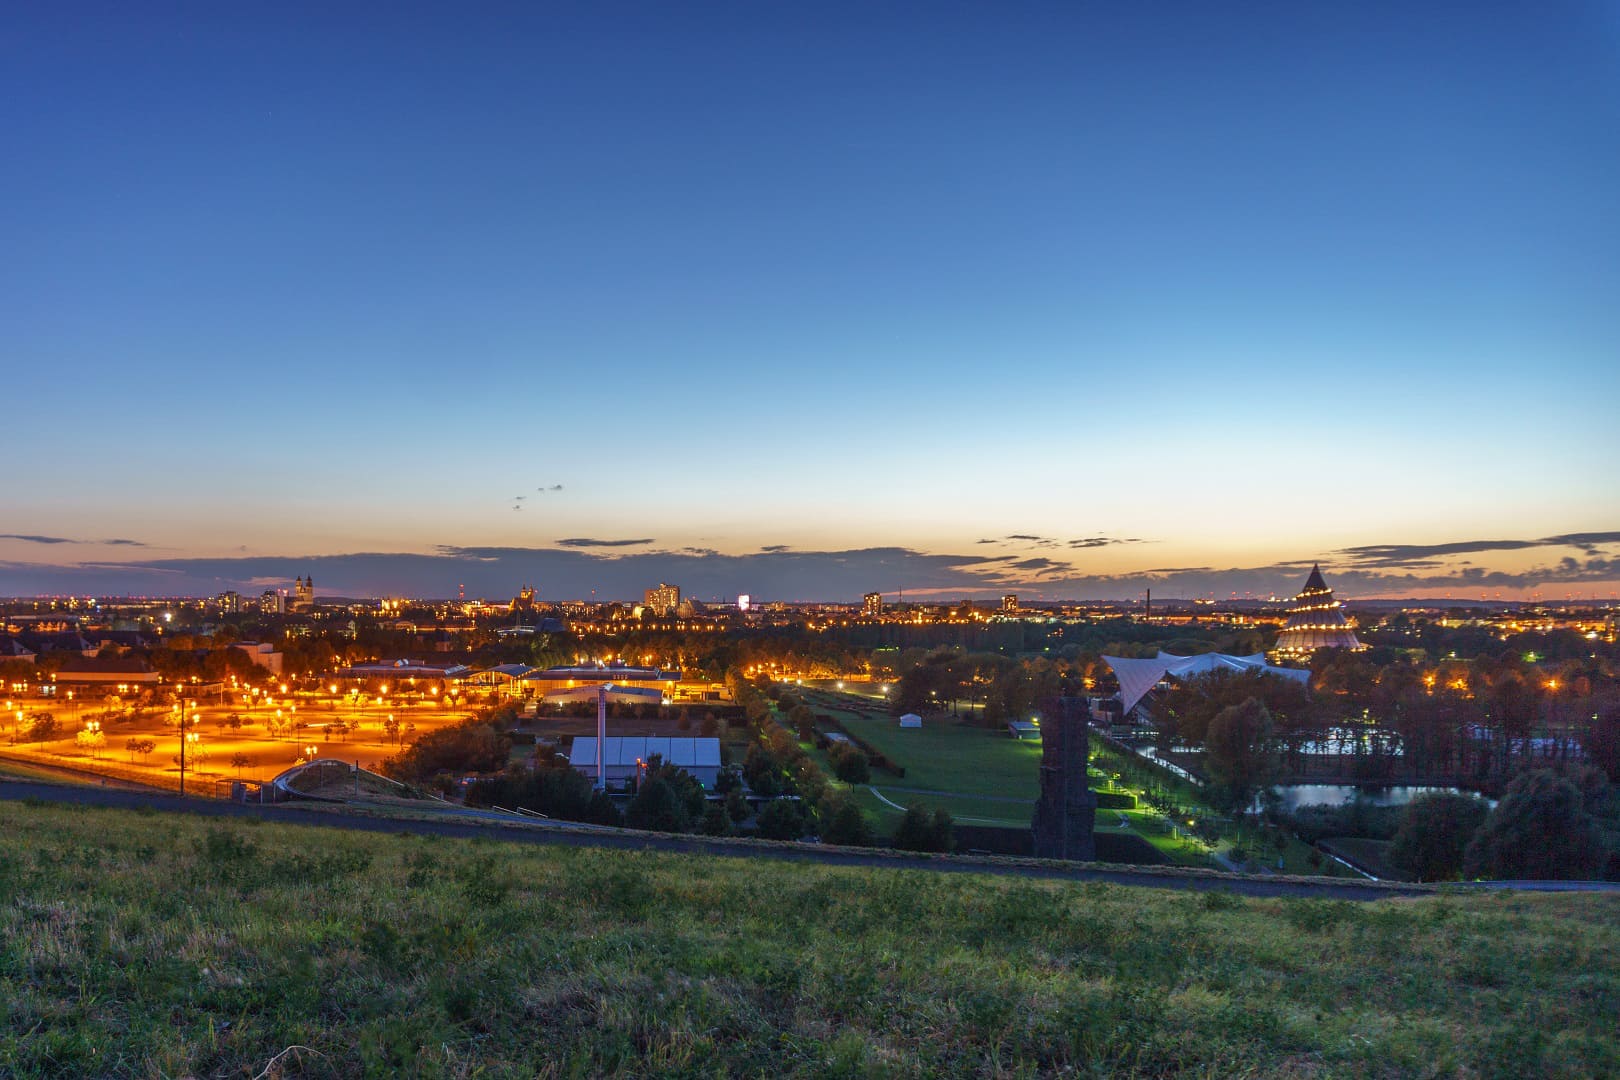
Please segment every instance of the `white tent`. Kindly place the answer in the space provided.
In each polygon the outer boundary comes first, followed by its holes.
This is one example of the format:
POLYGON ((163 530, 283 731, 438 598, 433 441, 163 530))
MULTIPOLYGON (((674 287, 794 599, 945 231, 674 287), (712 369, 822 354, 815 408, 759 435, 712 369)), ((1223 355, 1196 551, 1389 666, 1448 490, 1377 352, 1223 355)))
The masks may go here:
POLYGON ((1166 677, 1182 679, 1224 670, 1238 673, 1253 672, 1290 678, 1302 684, 1309 680, 1309 670, 1278 667, 1265 662, 1263 653, 1240 657, 1217 653, 1180 657, 1160 651, 1154 659, 1134 659, 1103 656, 1120 682, 1120 699, 1124 711, 1127 715, 1143 697, 1166 677))
POLYGON ((922 724, 921 718, 918 714, 912 713, 903 714, 899 719, 899 726, 902 728, 921 728, 922 724))

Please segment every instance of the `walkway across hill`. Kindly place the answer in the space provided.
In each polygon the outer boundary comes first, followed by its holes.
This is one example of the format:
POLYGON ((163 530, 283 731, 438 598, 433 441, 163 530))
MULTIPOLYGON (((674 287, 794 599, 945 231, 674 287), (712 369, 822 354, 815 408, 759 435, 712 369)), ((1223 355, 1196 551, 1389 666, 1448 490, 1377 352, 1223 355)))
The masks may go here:
MULTIPOLYGON (((1027 863, 1001 859, 954 856, 928 856, 761 841, 722 840, 592 828, 569 828, 566 823, 513 827, 440 821, 366 818, 332 812, 181 797, 121 790, 71 787, 31 782, 0 781, 0 800, 187 813, 217 818, 254 818, 284 824, 382 833, 444 836, 458 838, 740 857, 759 857, 834 865, 976 873, 1059 880, 1088 881, 1166 889, 1226 892, 1251 897, 1294 897, 1365 900, 1434 894, 1432 887, 1368 882, 1254 878, 1206 872, 1106 867, 1089 864, 1027 863)), ((1620 890, 1615 883, 1510 883, 1510 887, 1584 888, 1620 890)))

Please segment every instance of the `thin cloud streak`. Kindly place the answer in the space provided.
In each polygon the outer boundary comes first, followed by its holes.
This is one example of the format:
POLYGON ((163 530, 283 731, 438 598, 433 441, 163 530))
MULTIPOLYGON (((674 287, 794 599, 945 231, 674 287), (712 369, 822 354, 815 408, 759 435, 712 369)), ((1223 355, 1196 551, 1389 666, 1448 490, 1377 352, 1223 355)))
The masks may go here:
POLYGON ((650 538, 621 539, 567 538, 555 541, 558 546, 568 548, 612 548, 641 546, 653 544, 654 540, 650 538))

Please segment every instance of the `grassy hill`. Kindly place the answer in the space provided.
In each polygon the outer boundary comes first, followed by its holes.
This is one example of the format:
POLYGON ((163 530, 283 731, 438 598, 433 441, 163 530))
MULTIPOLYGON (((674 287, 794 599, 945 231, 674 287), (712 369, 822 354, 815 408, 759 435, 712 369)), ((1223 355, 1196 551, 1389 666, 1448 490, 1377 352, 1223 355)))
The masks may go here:
POLYGON ((1620 1074, 1620 896, 1451 895, 1365 904, 1266 900, 988 877, 371 835, 270 825, 220 825, 189 817, 0 803, 0 1075, 268 1076, 811 1075, 1435 1076, 1599 1076, 1620 1074))

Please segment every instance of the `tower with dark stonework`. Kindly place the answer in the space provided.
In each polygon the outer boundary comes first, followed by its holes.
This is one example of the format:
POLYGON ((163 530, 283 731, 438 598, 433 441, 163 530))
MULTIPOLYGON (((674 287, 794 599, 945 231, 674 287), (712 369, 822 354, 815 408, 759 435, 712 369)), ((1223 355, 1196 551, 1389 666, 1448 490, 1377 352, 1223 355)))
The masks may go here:
POLYGON ((1044 710, 1041 729, 1043 749, 1040 773, 1040 792, 1033 816, 1034 853, 1035 857, 1089 861, 1096 859, 1094 833, 1097 798, 1088 786, 1088 747, 1087 710, 1083 698, 1065 697, 1051 701, 1044 710))

